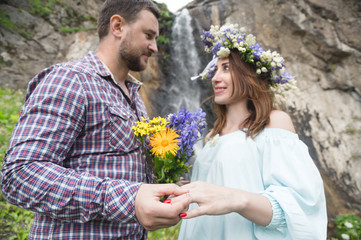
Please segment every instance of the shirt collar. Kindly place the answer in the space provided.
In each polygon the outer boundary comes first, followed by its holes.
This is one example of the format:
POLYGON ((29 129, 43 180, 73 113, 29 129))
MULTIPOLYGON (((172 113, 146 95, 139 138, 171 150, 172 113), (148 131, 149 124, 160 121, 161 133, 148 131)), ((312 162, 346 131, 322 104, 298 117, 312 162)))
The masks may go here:
MULTIPOLYGON (((114 83, 118 84, 116 81, 114 76, 106 65, 97 57, 93 51, 90 51, 86 56, 86 58, 91 64, 94 68, 98 75, 102 76, 104 78, 110 77, 114 83)), ((138 80, 133 76, 129 73, 128 72, 128 76, 126 80, 127 81, 131 83, 133 83, 140 86, 140 85, 144 84, 138 80)))

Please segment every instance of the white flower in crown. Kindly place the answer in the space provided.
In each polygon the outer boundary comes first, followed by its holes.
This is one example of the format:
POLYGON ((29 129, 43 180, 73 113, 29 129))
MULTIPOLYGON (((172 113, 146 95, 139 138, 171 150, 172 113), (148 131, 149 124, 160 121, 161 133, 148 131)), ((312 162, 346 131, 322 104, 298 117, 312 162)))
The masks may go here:
POLYGON ((230 50, 228 48, 222 47, 221 47, 219 51, 217 53, 217 57, 222 58, 228 57, 230 53, 230 50))
POLYGON ((263 62, 269 62, 271 61, 273 56, 272 55, 271 51, 269 50, 264 52, 263 52, 260 57, 260 60, 263 62))
POLYGON ((292 80, 294 79, 290 80, 289 79, 289 83, 283 84, 279 84, 276 86, 271 86, 270 88, 274 93, 275 94, 282 96, 284 96, 284 93, 291 90, 292 91, 298 90, 298 88, 296 86, 296 80, 292 80))
POLYGON ((249 46, 254 46, 256 43, 256 37, 254 35, 250 34, 246 36, 245 43, 249 46))
POLYGON ((209 73, 206 71, 204 71, 204 72, 200 74, 200 76, 202 79, 206 79, 208 77, 209 73))

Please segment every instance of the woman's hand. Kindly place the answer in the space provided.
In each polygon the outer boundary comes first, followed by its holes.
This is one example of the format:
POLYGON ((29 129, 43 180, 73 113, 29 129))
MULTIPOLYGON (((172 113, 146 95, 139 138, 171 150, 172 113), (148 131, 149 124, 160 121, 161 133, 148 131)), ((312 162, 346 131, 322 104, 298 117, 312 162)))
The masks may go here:
POLYGON ((181 217, 185 219, 196 217, 202 215, 221 215, 235 212, 240 214, 249 220, 259 225, 265 226, 269 224, 272 218, 272 207, 268 199, 261 195, 248 192, 238 189, 230 188, 198 181, 182 186, 182 188, 189 191, 188 195, 193 203, 196 203, 200 206, 182 214, 181 217))
MULTIPOLYGON (((199 206, 199 207, 187 212, 187 216, 183 218, 191 218, 196 217, 202 215, 220 215, 229 213, 233 212, 236 204, 232 203, 233 196, 233 189, 220 186, 204 182, 196 181, 182 186, 183 189, 187 189, 192 202, 196 202, 199 206)), ((241 202, 241 200, 238 201, 241 202)))

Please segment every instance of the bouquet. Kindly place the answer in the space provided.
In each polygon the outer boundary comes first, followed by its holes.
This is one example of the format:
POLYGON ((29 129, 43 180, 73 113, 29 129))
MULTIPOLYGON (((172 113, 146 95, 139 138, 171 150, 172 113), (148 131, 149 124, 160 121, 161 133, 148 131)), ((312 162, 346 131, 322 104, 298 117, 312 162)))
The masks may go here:
POLYGON ((188 172, 190 166, 188 163, 189 159, 194 155, 193 145, 200 139, 204 132, 206 127, 205 114, 201 109, 193 113, 186 111, 184 107, 183 107, 180 112, 171 114, 166 118, 160 117, 156 117, 150 120, 142 118, 142 120, 137 122, 132 128, 136 136, 141 142, 146 154, 147 159, 153 168, 154 177, 156 182, 161 183, 173 183, 179 181, 184 173, 188 172))

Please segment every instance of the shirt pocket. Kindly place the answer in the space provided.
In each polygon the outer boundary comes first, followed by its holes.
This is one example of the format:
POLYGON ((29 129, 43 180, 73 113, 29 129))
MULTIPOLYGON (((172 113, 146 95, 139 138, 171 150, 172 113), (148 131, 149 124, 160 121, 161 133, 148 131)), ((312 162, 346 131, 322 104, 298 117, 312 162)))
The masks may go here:
POLYGON ((119 151, 127 153, 133 150, 138 147, 137 141, 132 129, 133 123, 130 113, 125 108, 116 106, 108 106, 109 111, 111 119, 110 127, 108 128, 109 132, 109 145, 113 148, 119 151))

